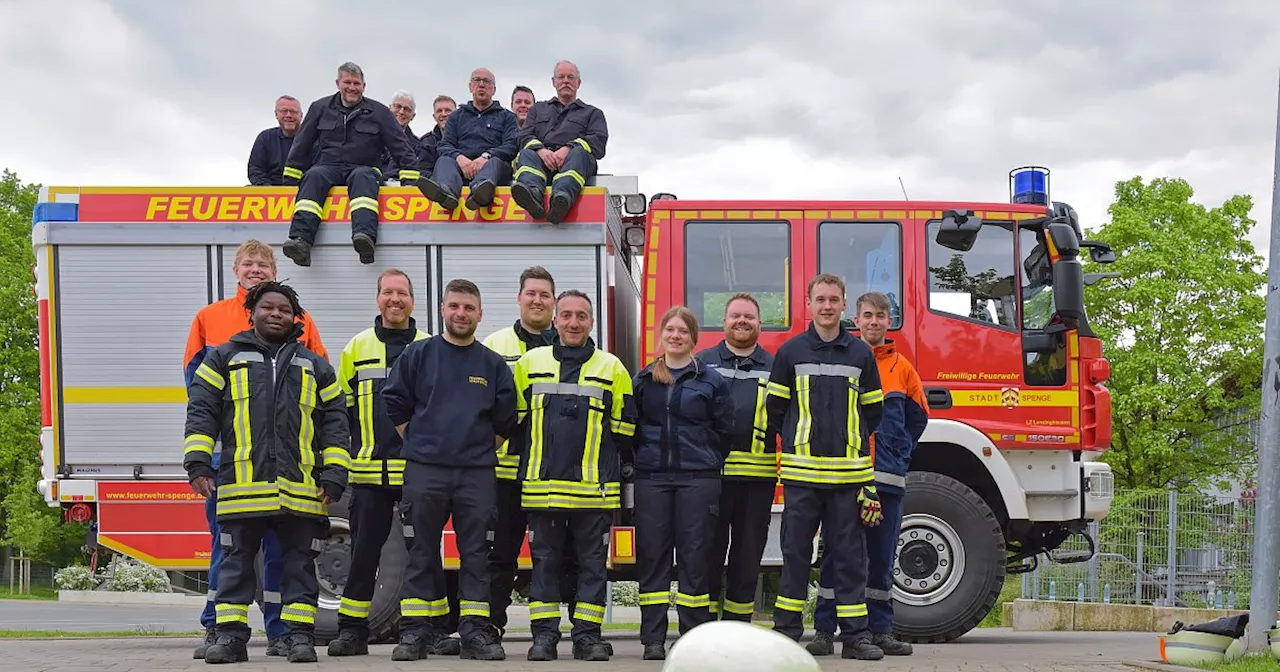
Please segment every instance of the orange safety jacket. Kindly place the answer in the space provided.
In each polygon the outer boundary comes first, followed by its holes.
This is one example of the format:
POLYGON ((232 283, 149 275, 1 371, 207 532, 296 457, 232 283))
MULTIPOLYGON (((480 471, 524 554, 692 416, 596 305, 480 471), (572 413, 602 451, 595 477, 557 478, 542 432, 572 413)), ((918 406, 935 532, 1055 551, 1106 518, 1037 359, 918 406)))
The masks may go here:
MULTIPOLYGON (((250 312, 244 305, 247 292, 243 287, 237 284, 236 296, 209 304, 198 311, 191 326, 184 354, 184 385, 189 388, 194 375, 208 352, 230 340, 232 336, 251 328, 249 322, 250 312)), ((303 333, 298 340, 309 350, 328 360, 329 356, 323 346, 317 329, 309 313, 301 318, 303 333)))

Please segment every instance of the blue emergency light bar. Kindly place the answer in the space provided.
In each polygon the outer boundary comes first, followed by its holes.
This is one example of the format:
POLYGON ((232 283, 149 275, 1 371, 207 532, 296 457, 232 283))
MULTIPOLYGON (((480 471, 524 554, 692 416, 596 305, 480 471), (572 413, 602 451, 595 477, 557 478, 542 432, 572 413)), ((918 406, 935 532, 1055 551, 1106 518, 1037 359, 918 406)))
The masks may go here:
POLYGON ((1037 166, 1025 166, 1013 169, 1010 173, 1010 202, 1016 204, 1034 204, 1047 206, 1049 202, 1049 169, 1037 166))

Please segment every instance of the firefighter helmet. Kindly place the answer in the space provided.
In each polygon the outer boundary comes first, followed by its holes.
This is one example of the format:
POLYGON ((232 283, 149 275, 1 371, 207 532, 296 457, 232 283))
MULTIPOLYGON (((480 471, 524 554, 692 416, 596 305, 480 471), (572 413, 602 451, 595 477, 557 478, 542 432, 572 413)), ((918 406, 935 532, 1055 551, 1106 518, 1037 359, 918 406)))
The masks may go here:
POLYGON ((765 628, 738 621, 714 621, 696 627, 680 637, 673 646, 662 668, 662 672, 740 672, 753 669, 775 672, 819 672, 821 668, 815 658, 796 642, 782 634, 765 628))

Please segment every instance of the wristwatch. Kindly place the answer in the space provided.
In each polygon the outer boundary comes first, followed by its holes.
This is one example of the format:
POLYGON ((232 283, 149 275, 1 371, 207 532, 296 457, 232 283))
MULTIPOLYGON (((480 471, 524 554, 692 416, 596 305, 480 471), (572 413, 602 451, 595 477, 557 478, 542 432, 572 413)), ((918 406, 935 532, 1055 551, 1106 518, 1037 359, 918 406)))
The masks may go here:
POLYGON ((481 153, 480 158, 486 159, 490 159, 491 155, 488 151, 481 153))

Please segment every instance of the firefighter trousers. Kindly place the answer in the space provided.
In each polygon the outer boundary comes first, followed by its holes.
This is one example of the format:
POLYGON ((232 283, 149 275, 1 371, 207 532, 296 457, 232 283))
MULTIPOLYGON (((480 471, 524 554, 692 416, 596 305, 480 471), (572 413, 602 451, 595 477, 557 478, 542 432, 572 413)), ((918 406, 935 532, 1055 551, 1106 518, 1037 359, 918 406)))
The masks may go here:
POLYGON ((299 183, 288 237, 301 239, 313 245, 325 212, 325 202, 331 187, 346 185, 348 193, 352 235, 364 233, 376 241, 377 237, 379 207, 380 171, 375 167, 320 164, 312 167, 305 172, 299 183))
POLYGON ((710 592, 712 614, 719 613, 723 619, 749 622, 753 616, 755 597, 761 559, 767 542, 773 501, 775 497, 776 481, 761 479, 725 479, 722 483, 719 508, 719 517, 713 543, 710 568, 711 574, 710 592), (721 605, 722 567, 723 571, 723 604, 721 605))
MULTIPOLYGON (((263 565, 261 610, 263 614, 265 629, 269 641, 273 641, 288 633, 280 618, 281 603, 280 586, 283 563, 280 545, 273 530, 268 530, 263 537, 262 545, 263 565)), ((217 498, 216 493, 205 500, 206 515, 211 535, 211 546, 207 601, 200 620, 203 627, 212 628, 216 626, 216 593, 218 586, 217 576, 224 556, 220 538, 221 531, 216 514, 217 498)))
POLYGON ((218 572, 216 607, 216 632, 218 636, 230 636, 244 642, 249 640, 248 606, 253 600, 256 588, 255 560, 263 538, 269 530, 274 531, 281 547, 283 560, 283 575, 281 583, 282 608, 281 617, 288 635, 301 634, 309 636, 313 635, 319 586, 316 574, 315 559, 323 547, 328 531, 328 523, 325 519, 285 514, 274 514, 267 517, 244 518, 220 521, 220 542, 224 556, 218 572))
POLYGON ((821 526, 823 533, 823 554, 831 559, 830 572, 824 573, 823 582, 832 587, 836 603, 835 607, 841 642, 848 644, 858 641, 869 641, 865 595, 868 564, 864 528, 860 519, 860 505, 857 500, 858 486, 824 488, 784 485, 784 507, 780 529, 783 566, 774 613, 774 629, 798 641, 804 633, 802 617, 807 598, 814 538, 821 526))
POLYGON ((448 622, 449 608, 445 577, 441 559, 441 544, 443 528, 451 516, 461 565, 459 580, 459 621, 457 630, 465 644, 482 631, 491 631, 489 602, 490 596, 488 565, 490 546, 488 539, 495 507, 496 478, 493 467, 447 467, 407 461, 404 478, 402 510, 406 510, 410 525, 405 526, 405 536, 411 538, 410 558, 401 592, 401 633, 412 633, 422 636, 430 632, 448 634, 451 629, 448 622))
MULTIPOLYGON (((866 598, 869 628, 873 634, 887 634, 892 632, 893 618, 892 593, 893 579, 892 575, 897 543, 901 528, 903 494, 881 487, 878 494, 882 507, 883 520, 878 526, 865 529, 868 563, 866 598)), ((832 554, 824 552, 821 562, 819 582, 819 596, 814 618, 815 630, 832 634, 836 631, 837 624, 834 594, 827 577, 831 575, 832 554)))
POLYGON ((673 548, 675 552, 678 586, 676 598, 680 635, 710 620, 711 545, 717 524, 721 483, 720 478, 694 478, 677 480, 651 477, 634 480, 635 519, 641 615, 641 642, 647 644, 665 643, 667 635, 673 548))
POLYGON ((507 623, 507 611, 511 604, 518 566, 519 553, 524 542, 527 523, 527 514, 521 507, 521 482, 516 480, 496 479, 496 507, 494 521, 493 545, 489 558, 490 586, 490 617, 493 624, 501 633, 505 630, 507 623))
MULTIPOLYGON (((460 197, 465 177, 456 159, 442 156, 436 162, 431 179, 446 192, 455 197, 460 197)), ((512 166, 510 162, 492 158, 487 160, 468 185, 473 189, 483 182, 490 182, 496 187, 506 186, 510 183, 512 175, 512 166)))
POLYGON ((532 635, 549 634, 559 640, 560 606, 563 595, 562 579, 563 573, 562 561, 568 551, 572 550, 578 569, 575 594, 578 601, 571 604, 570 617, 573 624, 571 636, 575 642, 588 635, 600 636, 605 613, 608 549, 613 513, 609 511, 591 511, 536 510, 528 512, 533 563, 533 577, 530 592, 529 609, 532 635))
MULTIPOLYGON (((569 196, 572 203, 576 203, 588 180, 595 178, 597 167, 596 159, 589 152, 575 143, 571 148, 560 168, 550 179, 553 194, 561 191, 569 196)), ((515 165, 514 180, 528 187, 536 194, 544 194, 548 180, 548 171, 536 150, 525 148, 518 153, 515 165)))
MULTIPOLYGON (((355 485, 351 489, 350 519, 352 542, 351 561, 338 612, 340 630, 351 630, 367 638, 369 634, 368 620, 377 581, 377 575, 383 548, 388 538, 402 493, 400 487, 355 485)), ((409 547, 408 538, 396 541, 409 547)))

